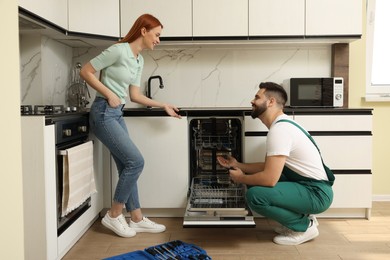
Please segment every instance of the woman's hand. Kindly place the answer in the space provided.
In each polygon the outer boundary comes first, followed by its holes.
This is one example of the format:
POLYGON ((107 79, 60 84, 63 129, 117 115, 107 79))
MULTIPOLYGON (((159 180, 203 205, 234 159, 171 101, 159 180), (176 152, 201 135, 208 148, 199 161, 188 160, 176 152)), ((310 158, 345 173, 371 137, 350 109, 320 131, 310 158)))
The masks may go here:
POLYGON ((119 97, 113 93, 113 94, 108 97, 107 96, 107 101, 110 107, 115 108, 119 106, 120 104, 121 106, 121 101, 119 97))
POLYGON ((167 114, 173 117, 179 118, 180 120, 181 116, 181 115, 178 114, 179 110, 178 108, 174 106, 169 104, 165 104, 163 107, 167 114))

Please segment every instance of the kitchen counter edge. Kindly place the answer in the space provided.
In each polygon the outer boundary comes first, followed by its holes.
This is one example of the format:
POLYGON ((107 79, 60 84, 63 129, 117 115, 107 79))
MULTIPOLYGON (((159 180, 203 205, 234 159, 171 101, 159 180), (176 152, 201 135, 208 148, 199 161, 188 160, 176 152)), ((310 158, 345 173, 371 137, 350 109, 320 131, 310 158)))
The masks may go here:
MULTIPOLYGON (((222 108, 215 107, 210 108, 179 108, 180 112, 178 113, 182 116, 192 117, 197 116, 201 117, 204 116, 248 116, 251 114, 252 108, 248 107, 239 107, 235 108, 231 107, 220 107, 222 108)), ((353 115, 372 114, 372 108, 294 108, 286 107, 284 110, 285 113, 289 115, 317 115, 322 114, 349 115, 353 115)), ((164 110, 160 108, 125 108, 123 111, 123 117, 153 117, 168 116, 164 110)))

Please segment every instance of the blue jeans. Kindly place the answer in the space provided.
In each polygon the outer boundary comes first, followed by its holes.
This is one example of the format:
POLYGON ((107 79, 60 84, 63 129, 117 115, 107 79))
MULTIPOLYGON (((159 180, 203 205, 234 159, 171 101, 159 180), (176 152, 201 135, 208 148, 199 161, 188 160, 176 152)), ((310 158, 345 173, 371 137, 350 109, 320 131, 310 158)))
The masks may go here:
POLYGON ((98 139, 109 149, 118 169, 119 179, 116 188, 113 200, 118 203, 126 204, 125 205, 127 211, 132 211, 140 208, 138 192, 137 181, 144 167, 144 158, 136 146, 131 140, 123 118, 122 107, 123 109, 123 104, 115 108, 110 107, 105 98, 97 97, 96 98, 91 107, 90 114, 90 127, 98 139))

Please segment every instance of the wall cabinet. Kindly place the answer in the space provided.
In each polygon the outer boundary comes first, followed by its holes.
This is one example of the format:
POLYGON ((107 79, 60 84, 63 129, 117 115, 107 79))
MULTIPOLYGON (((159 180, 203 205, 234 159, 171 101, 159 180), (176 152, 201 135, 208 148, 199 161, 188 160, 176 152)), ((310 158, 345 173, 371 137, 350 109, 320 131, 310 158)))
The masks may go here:
POLYGON ((249 36, 279 36, 283 37, 288 36, 301 36, 314 37, 319 36, 323 37, 330 36, 360 36, 362 33, 362 1, 350 0, 342 1, 332 0, 328 1, 316 0, 291 0, 293 1, 279 0, 274 1, 266 0, 249 0, 249 36))
POLYGON ((119 37, 124 37, 128 32, 135 21, 141 14, 149 13, 157 17, 164 27, 161 37, 172 40, 185 41, 200 40, 205 38, 228 39, 247 39, 266 38, 285 39, 293 38, 297 39, 312 38, 335 38, 343 39, 347 42, 362 35, 362 21, 363 2, 354 0, 339 1, 335 0, 324 1, 320 0, 244 0, 216 0, 212 1, 202 0, 167 0, 163 1, 141 0, 121 0, 107 1, 101 0, 91 1, 57 0, 53 1, 45 0, 34 1, 30 0, 19 0, 19 6, 53 24, 72 32, 89 34, 98 36, 119 37))
POLYGON ((68 0, 40 0, 36 1, 30 0, 19 0, 18 3, 19 6, 40 17, 62 28, 67 29, 68 27, 68 14, 67 10, 68 6, 68 0))
POLYGON ((305 32, 305 0, 292 0, 288 1, 284 0, 249 0, 249 36, 304 36, 305 32))
MULTIPOLYGON (((360 113, 354 113, 341 115, 321 113, 315 114, 296 114, 290 118, 302 125, 312 136, 320 148, 324 162, 334 171, 336 178, 333 188, 334 190, 334 199, 330 209, 320 215, 327 217, 364 217, 369 218, 372 201, 372 176, 371 172, 372 164, 372 119, 371 110, 360 113)), ((265 157, 266 136, 268 129, 258 120, 254 120, 249 116, 245 116, 244 161, 249 162, 263 161, 265 157)))
POLYGON ((205 0, 197 0, 193 2, 193 37, 215 36, 217 37, 224 36, 248 36, 248 1, 236 0, 215 0, 211 1, 205 0))
MULTIPOLYGON (((125 117, 125 121, 131 138, 143 155, 145 162, 144 169, 138 181, 138 187, 140 202, 142 208, 185 208, 189 184, 188 131, 188 125, 186 117, 179 119, 166 116, 153 116, 149 117, 125 117)), ((118 178, 117 170, 113 159, 111 159, 112 171, 112 198, 114 193, 118 178)))
POLYGON ((68 0, 69 24, 68 31, 73 32, 92 34, 105 36, 118 37, 119 39, 120 33, 119 29, 120 27, 120 20, 119 16, 120 12, 119 7, 119 0, 113 0, 109 1, 103 0, 86 0, 80 1, 68 0))
POLYGON ((121 26, 121 36, 124 37, 128 32, 135 21, 139 16, 145 13, 149 13, 158 18, 163 25, 162 37, 192 37, 192 0, 166 0, 162 1, 144 0, 120 0, 121 26))
POLYGON ((335 36, 362 35, 362 27, 363 19, 362 21, 363 4, 361 0, 345 0, 341 1, 335 0, 329 0, 325 1, 321 0, 306 0, 306 36, 335 36))

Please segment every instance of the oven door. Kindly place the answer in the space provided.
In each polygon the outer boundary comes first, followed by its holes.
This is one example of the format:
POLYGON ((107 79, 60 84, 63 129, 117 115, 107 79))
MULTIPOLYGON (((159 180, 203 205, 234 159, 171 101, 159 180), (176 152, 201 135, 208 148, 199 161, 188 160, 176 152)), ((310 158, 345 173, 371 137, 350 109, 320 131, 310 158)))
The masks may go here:
POLYGON ((85 140, 78 140, 58 145, 56 146, 57 160, 56 190, 57 200, 57 236, 59 236, 81 216, 85 212, 91 207, 91 199, 90 197, 75 209, 68 213, 65 213, 63 209, 63 203, 65 198, 70 195, 65 191, 67 184, 65 180, 67 168, 66 158, 67 154, 66 149, 74 148, 80 145, 85 144, 85 140))

